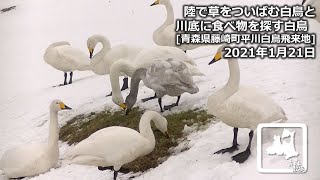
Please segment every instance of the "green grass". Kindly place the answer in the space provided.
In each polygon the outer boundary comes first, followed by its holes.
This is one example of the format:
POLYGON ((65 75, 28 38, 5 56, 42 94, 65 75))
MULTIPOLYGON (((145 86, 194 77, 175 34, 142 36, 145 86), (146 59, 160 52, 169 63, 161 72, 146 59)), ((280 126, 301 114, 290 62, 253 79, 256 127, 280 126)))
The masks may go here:
MULTIPOLYGON (((156 139, 156 146, 153 152, 146 156, 141 157, 123 167, 134 172, 144 171, 156 167, 161 163, 160 159, 164 159, 170 155, 169 149, 177 146, 178 144, 177 140, 182 139, 184 135, 182 130, 183 130, 185 125, 191 126, 194 125, 200 126, 208 124, 213 118, 213 116, 209 114, 204 110, 201 109, 189 110, 171 114, 164 117, 168 120, 168 131, 171 138, 167 139, 161 132, 152 126, 153 128, 156 139)), ((60 129, 60 139, 70 145, 81 141, 88 137, 93 133, 101 129, 112 126, 122 126, 138 130, 139 122, 144 110, 138 108, 134 108, 126 117, 122 111, 111 112, 107 110, 97 113, 93 113, 87 116, 81 115, 76 117, 71 120, 60 129)))

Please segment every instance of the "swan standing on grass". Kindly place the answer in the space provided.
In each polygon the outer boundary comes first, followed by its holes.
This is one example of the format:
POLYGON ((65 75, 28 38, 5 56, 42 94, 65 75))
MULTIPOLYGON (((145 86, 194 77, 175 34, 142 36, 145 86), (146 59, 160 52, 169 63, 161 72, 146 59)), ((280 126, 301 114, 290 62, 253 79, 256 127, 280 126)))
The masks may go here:
POLYGON ((139 86, 139 82, 142 80, 145 85, 149 88, 155 90, 155 96, 150 98, 143 99, 144 102, 151 99, 158 98, 158 102, 162 113, 163 112, 162 103, 162 97, 166 94, 170 96, 178 96, 177 102, 173 104, 168 106, 164 106, 164 110, 168 110, 175 106, 178 106, 179 101, 182 94, 186 92, 193 94, 197 93, 199 91, 198 87, 194 84, 192 76, 190 71, 186 65, 183 62, 170 59, 163 61, 156 61, 148 68, 141 68, 136 70, 132 77, 131 82, 130 94, 127 97, 125 101, 127 107, 126 114, 128 114, 133 106, 136 102, 138 93, 139 86))
POLYGON ((150 6, 160 5, 164 5, 167 11, 167 16, 166 20, 158 29, 154 31, 153 36, 153 40, 157 45, 162 46, 167 46, 176 47, 182 49, 185 53, 187 50, 191 50, 199 47, 204 45, 196 44, 182 44, 184 45, 177 46, 175 41, 176 39, 176 34, 174 20, 174 14, 172 5, 170 1, 171 0, 157 0, 152 4, 150 6))
POLYGON ((115 126, 102 129, 94 133, 86 139, 77 144, 74 148, 69 151, 67 155, 66 162, 70 164, 76 164, 94 166, 98 166, 99 171, 109 169, 114 170, 114 180, 116 180, 118 172, 123 165, 133 161, 137 158, 149 154, 154 150, 156 141, 155 142, 155 137, 151 128, 151 122, 152 120, 157 128, 168 137, 167 128, 168 123, 166 119, 156 112, 152 111, 146 111, 140 119, 139 128, 140 133, 132 129, 124 127, 115 126))
POLYGON ((188 67, 190 71, 193 76, 203 76, 203 74, 198 70, 194 61, 189 57, 180 49, 173 47, 158 46, 151 49, 145 49, 140 52, 134 59, 128 60, 120 60, 114 63, 111 67, 110 76, 110 80, 112 88, 112 98, 113 102, 121 107, 121 108, 126 109, 126 105, 124 101, 120 91, 119 78, 120 74, 123 73, 131 77, 136 70, 140 68, 147 68, 151 66, 154 61, 161 60, 166 60, 170 58, 175 59, 173 60, 184 62, 188 67))
POLYGON ((315 20, 316 19, 320 24, 320 4, 319 0, 303 0, 302 2, 302 6, 303 4, 305 8, 307 5, 310 5, 316 8, 315 10, 316 14, 315 20))
POLYGON ((67 72, 70 72, 70 77, 69 84, 73 84, 72 83, 73 73, 73 71, 77 70, 82 71, 91 70, 90 64, 90 60, 85 53, 80 50, 76 48, 71 47, 70 43, 64 41, 58 42, 52 44, 47 48, 43 57, 44 61, 56 69, 64 72, 64 83, 59 86, 68 85, 67 80, 67 72))
MULTIPOLYGON (((233 152, 238 149, 237 138, 238 128, 248 128, 251 130, 249 134, 249 143, 246 150, 232 157, 236 162, 243 163, 251 154, 250 148, 254 130, 255 130, 258 124, 263 123, 267 123, 279 120, 287 120, 285 113, 281 107, 277 104, 267 95, 254 88, 239 86, 240 82, 240 71, 237 59, 228 59, 229 71, 229 79, 224 87, 208 98, 208 112, 220 119, 226 124, 234 128, 233 146, 215 152, 218 153, 233 152)), ((216 62, 221 59, 222 53, 224 46, 221 46, 214 58, 209 64, 209 65, 216 62)))
MULTIPOLYGON (((91 64, 92 71, 96 74, 101 75, 105 75, 110 73, 110 68, 113 63, 121 59, 127 59, 136 57, 137 55, 142 49, 141 47, 129 45, 118 45, 111 48, 111 46, 109 40, 105 37, 101 35, 94 35, 90 37, 89 37, 87 41, 87 46, 90 54, 91 64), (93 53, 96 46, 99 42, 102 44, 102 48, 97 54, 93 56, 93 53)), ((123 78, 123 85, 121 89, 121 91, 122 91, 128 88, 128 77, 123 78)), ((112 96, 112 91, 111 93, 106 96, 112 96)))
POLYGON ((48 144, 29 144, 25 145, 6 151, 2 157, 0 161, 0 167, 8 178, 19 178, 38 175, 46 172, 52 168, 56 166, 59 156, 59 150, 58 141, 59 137, 58 120, 58 112, 62 110, 72 109, 67 106, 60 100, 53 100, 50 106, 50 116, 49 133, 48 144))

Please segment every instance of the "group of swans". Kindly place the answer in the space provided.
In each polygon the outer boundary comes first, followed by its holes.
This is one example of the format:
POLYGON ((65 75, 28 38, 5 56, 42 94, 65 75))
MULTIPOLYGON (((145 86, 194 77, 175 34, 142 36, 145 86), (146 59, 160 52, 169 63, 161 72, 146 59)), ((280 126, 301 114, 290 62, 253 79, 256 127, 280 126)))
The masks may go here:
POLYGON ((29 176, 33 176, 44 173, 56 166, 59 158, 59 147, 58 142, 59 138, 58 119, 58 112, 62 110, 70 110, 71 108, 65 105, 62 101, 58 100, 53 100, 50 106, 50 113, 49 132, 48 143, 44 144, 43 143, 39 143, 23 145, 13 149, 6 151, 0 160, 0 168, 5 174, 9 178, 20 178, 29 176))
MULTIPOLYGON (((162 113, 163 111, 161 98, 165 95, 178 97, 177 102, 163 108, 166 110, 178 105, 181 95, 185 92, 193 94, 199 91, 198 87, 194 84, 192 76, 202 76, 195 63, 184 51, 198 47, 196 46, 181 46, 177 48, 174 43, 173 10, 170 0, 156 0, 151 6, 161 4, 166 7, 168 16, 164 24, 154 32, 153 37, 155 43, 160 46, 152 48, 143 48, 136 46, 120 45, 111 48, 110 42, 104 37, 100 35, 92 36, 86 41, 90 56, 85 58, 84 62, 90 62, 90 70, 99 75, 110 74, 110 79, 112 90, 112 99, 114 103, 125 109, 127 114, 136 102, 141 79, 148 88, 153 89, 155 93, 154 97, 144 99, 144 101, 157 98, 162 113), (128 79, 125 77, 123 86, 120 90, 119 76, 127 76, 132 77, 130 93, 124 101, 120 91, 128 88, 128 79), (102 44, 102 50, 93 56, 94 50, 98 43, 102 44)), ((235 152, 238 148, 237 136, 239 128, 247 128, 251 130, 249 134, 249 142, 246 150, 232 157, 235 162, 243 163, 251 154, 251 143, 254 131, 258 124, 272 122, 280 120, 287 120, 284 110, 267 95, 253 88, 240 86, 240 69, 237 59, 228 59, 229 71, 229 79, 225 86, 209 97, 207 103, 208 111, 229 126, 233 127, 233 142, 231 147, 219 150, 215 153, 235 152)), ((123 165, 132 161, 139 157, 151 153, 155 146, 155 139, 149 122, 153 120, 157 128, 167 135, 167 120, 157 113, 152 111, 147 111, 142 117, 139 125, 140 133, 126 127, 109 127, 96 132, 86 139, 79 143, 68 152, 67 163, 97 166, 99 170, 114 169, 114 179, 116 179, 118 172, 123 165)), ((80 70, 79 66, 73 68, 65 69, 56 67, 57 62, 70 58, 65 52, 62 47, 70 49, 70 43, 60 42, 49 46, 44 59, 56 58, 56 62, 50 64, 60 70, 66 72, 80 70)), ((5 155, 0 165, 9 174, 16 161, 14 152, 5 155)), ((28 174, 24 171, 20 174, 15 170, 11 177, 17 177, 33 175, 46 170, 42 169, 28 174)), ((214 58, 209 64, 213 64, 221 59, 223 52, 224 46, 220 46, 214 58)), ((50 168, 56 164, 57 156, 56 150, 54 157, 55 164, 51 158, 50 168)), ((35 169, 30 163, 23 166, 35 169)), ((45 163, 50 159, 44 158, 45 163)))
MULTIPOLYGON (((169 138, 169 136, 167 128, 168 124, 167 120, 158 113, 153 111, 147 111, 142 116, 140 120, 139 127, 140 133, 130 128, 115 126, 102 129, 94 133, 86 139, 80 142, 70 150, 67 153, 67 157, 64 159, 63 164, 75 164, 97 166, 99 170, 103 170, 110 169, 114 170, 114 180, 116 180, 118 172, 123 165, 132 161, 139 157, 144 156, 150 153, 154 150, 156 141, 150 124, 152 120, 155 125, 165 136, 169 138)), ((39 175, 48 171, 52 168, 56 167, 59 157, 59 147, 58 142, 59 138, 58 119, 58 112, 62 110, 68 110, 72 109, 59 100, 53 100, 50 106, 50 113, 49 132, 48 143, 44 144, 28 144, 6 151, 0 160, 0 170, 9 178, 21 178, 39 175)))
POLYGON ((130 94, 127 97, 125 101, 126 103, 126 114, 129 112, 137 100, 138 91, 139 87, 139 82, 142 80, 145 85, 149 88, 155 90, 155 97, 147 98, 143 101, 146 101, 157 97, 161 112, 163 112, 162 103, 162 97, 165 95, 174 96, 178 96, 177 102, 173 104, 168 106, 164 106, 165 111, 175 106, 178 106, 181 94, 187 92, 191 94, 195 94, 199 91, 198 87, 194 84, 192 76, 190 71, 188 67, 182 62, 170 59, 162 61, 156 61, 148 68, 141 68, 136 70, 132 77, 131 82, 130 94))

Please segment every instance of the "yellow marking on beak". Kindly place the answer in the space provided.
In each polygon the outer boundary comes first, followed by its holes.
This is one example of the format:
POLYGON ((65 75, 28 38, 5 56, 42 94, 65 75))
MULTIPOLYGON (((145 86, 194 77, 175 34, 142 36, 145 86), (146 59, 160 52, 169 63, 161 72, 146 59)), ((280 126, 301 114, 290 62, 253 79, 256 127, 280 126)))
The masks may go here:
POLYGON ((119 104, 119 105, 124 111, 126 108, 126 104, 124 103, 119 104))
POLYGON ((160 2, 160 0, 157 0, 152 4, 150 6, 158 5, 160 2))
POLYGON ((59 103, 60 109, 65 109, 66 108, 64 103, 60 102, 62 103, 59 103))
POLYGON ((215 61, 217 61, 221 59, 222 58, 222 54, 220 50, 219 52, 217 52, 214 58, 215 61))
POLYGON ((89 53, 93 53, 94 49, 90 47, 88 47, 89 53))

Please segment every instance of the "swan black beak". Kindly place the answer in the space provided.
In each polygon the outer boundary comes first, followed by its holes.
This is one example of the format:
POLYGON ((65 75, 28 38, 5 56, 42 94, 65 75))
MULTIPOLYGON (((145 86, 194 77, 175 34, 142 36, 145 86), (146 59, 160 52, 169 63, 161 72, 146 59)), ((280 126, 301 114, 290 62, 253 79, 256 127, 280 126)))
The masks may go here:
POLYGON ((210 65, 220 60, 221 60, 222 53, 220 52, 216 53, 216 54, 212 61, 209 62, 209 66, 210 65))
POLYGON ((65 108, 63 109, 68 110, 69 110, 73 109, 65 105, 65 108))
POLYGON ((166 138, 170 138, 170 136, 167 130, 164 134, 166 138))
POLYGON ((304 5, 306 1, 307 0, 303 0, 302 3, 302 5, 304 5))
POLYGON ((87 48, 89 49, 90 57, 89 55, 90 59, 92 59, 93 54, 94 50, 93 48, 87 48))
POLYGON ((152 4, 150 6, 158 5, 159 4, 159 0, 157 0, 152 4))
POLYGON ((128 115, 130 113, 131 109, 129 108, 128 107, 125 111, 125 115, 128 115))

